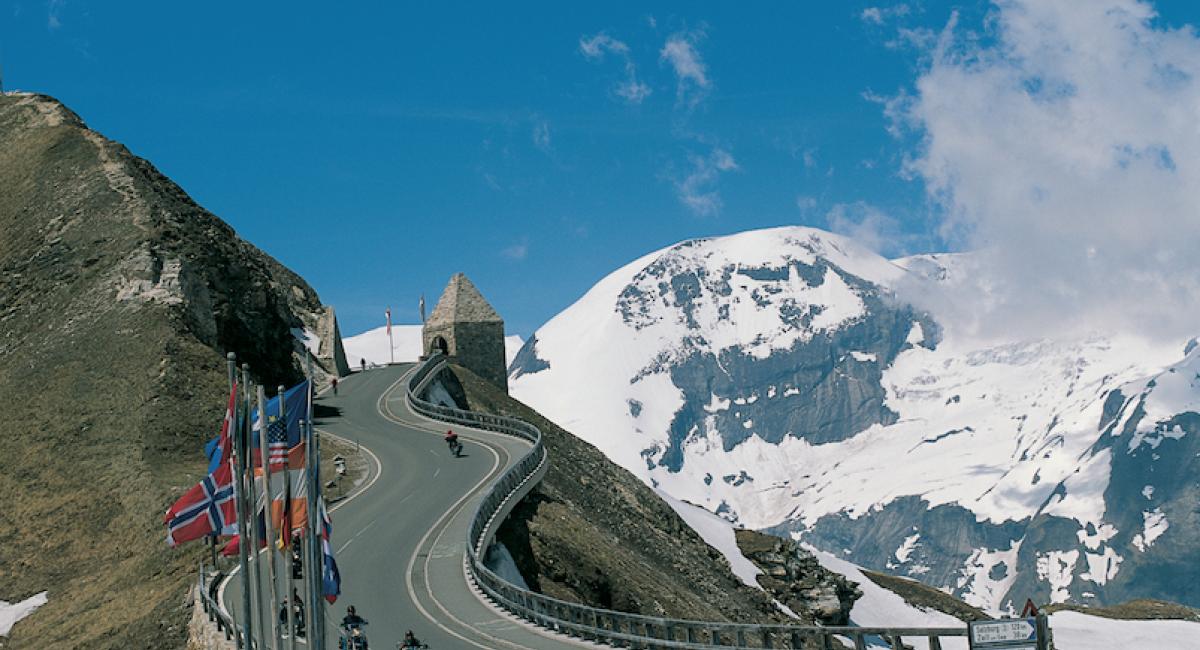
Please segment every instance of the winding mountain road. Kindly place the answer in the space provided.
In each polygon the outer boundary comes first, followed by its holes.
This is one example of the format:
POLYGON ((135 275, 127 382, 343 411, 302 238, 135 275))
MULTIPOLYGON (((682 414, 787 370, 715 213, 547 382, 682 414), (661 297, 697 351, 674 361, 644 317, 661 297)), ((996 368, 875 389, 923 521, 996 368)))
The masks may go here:
MULTIPOLYGON (((528 449, 527 442, 500 434, 455 427, 465 445, 463 458, 451 458, 442 439, 446 426, 413 413, 405 402, 406 377, 414 366, 398 365, 358 373, 340 382, 338 396, 327 393, 318 400, 321 405, 339 410, 339 415, 318 420, 317 430, 361 443, 370 453, 373 467, 364 488, 331 508, 334 547, 342 577, 343 593, 336 604, 327 608, 327 648, 337 648, 337 623, 350 603, 370 622, 367 632, 374 648, 393 648, 409 628, 432 649, 535 650, 600 646, 550 633, 502 613, 480 597, 466 578, 464 567, 465 543, 470 520, 486 486, 528 449)), ((240 580, 227 580, 223 601, 233 616, 240 614, 240 580)))

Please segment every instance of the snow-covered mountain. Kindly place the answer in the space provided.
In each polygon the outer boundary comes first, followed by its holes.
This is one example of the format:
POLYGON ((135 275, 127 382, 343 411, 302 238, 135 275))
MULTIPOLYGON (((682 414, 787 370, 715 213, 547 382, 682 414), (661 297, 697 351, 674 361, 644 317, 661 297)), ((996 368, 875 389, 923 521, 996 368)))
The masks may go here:
POLYGON ((1032 597, 1044 600, 1106 603, 1151 596, 1200 606, 1199 522, 1195 504, 1200 496, 1200 349, 1113 335, 1030 340, 980 340, 956 325, 964 294, 986 302, 987 286, 977 286, 970 255, 932 255, 889 261, 843 237, 808 228, 780 228, 681 243, 645 256, 609 275, 530 338, 510 366, 510 391, 668 495, 698 504, 734 523, 793 536, 859 564, 917 578, 997 612, 1032 597), (937 306, 930 314, 908 301, 937 306))

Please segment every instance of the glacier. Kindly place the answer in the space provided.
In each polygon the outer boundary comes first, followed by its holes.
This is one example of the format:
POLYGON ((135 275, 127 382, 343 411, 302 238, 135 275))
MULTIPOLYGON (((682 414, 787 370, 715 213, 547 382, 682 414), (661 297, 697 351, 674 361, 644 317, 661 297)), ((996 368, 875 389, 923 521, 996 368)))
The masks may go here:
POLYGON ((810 228, 784 227, 683 242, 651 253, 613 272, 530 337, 510 367, 510 392, 664 493, 702 507, 732 523, 797 538, 864 566, 906 574, 1000 613, 1032 595, 1055 601, 1106 602, 1115 598, 1154 596, 1200 604, 1195 588, 1154 586, 1184 548, 1195 549, 1196 525, 1177 526, 1188 494, 1195 495, 1196 435, 1200 422, 1200 348, 1097 329, 1093 332, 1035 339, 982 337, 957 316, 987 302, 988 290, 969 253, 928 255, 888 260, 842 236, 810 228))

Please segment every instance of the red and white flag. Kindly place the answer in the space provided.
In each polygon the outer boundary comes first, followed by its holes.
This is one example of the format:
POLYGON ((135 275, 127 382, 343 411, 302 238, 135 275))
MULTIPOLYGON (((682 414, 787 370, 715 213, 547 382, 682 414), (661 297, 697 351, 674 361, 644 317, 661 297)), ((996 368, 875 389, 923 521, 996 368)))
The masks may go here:
POLYGON ((391 313, 390 306, 385 310, 386 322, 386 333, 390 336, 392 332, 391 313))

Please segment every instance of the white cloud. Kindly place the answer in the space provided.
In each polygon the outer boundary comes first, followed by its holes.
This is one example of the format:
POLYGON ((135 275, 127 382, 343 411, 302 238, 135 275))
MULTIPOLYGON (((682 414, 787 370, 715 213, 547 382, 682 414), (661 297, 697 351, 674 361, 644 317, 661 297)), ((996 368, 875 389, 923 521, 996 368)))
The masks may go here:
POLYGON ((675 183, 676 192, 682 203, 694 213, 700 216, 714 216, 719 213, 723 205, 721 198, 714 186, 721 173, 739 169, 731 154, 720 148, 714 148, 707 157, 694 154, 689 155, 691 170, 687 176, 675 183))
POLYGON ((47 4, 48 12, 48 18, 47 25, 50 30, 58 30, 62 25, 61 16, 66 4, 65 0, 49 0, 47 4))
POLYGON ((899 4, 891 7, 870 7, 866 8, 861 12, 860 19, 864 22, 877 25, 881 25, 894 18, 906 16, 911 12, 910 7, 906 4, 899 4))
POLYGON ((670 64, 677 78, 677 101, 694 105, 712 85, 707 75, 707 69, 695 46, 703 36, 702 32, 691 33, 677 33, 668 38, 660 53, 660 62, 664 61, 670 64))
POLYGON ((579 43, 580 51, 587 60, 595 62, 603 61, 606 53, 611 53, 620 57, 624 65, 626 78, 613 87, 612 92, 629 104, 639 104, 643 101, 652 93, 652 88, 638 80, 636 66, 633 61, 627 44, 601 32, 591 37, 581 37, 579 43))
POLYGON ((523 240, 501 250, 501 255, 512 260, 518 261, 523 260, 527 257, 529 249, 528 240, 523 240))
POLYGON ((818 203, 817 198, 807 195, 798 195, 795 202, 797 207, 801 212, 806 213, 813 211, 817 207, 818 203))
POLYGON ((829 230, 849 237, 873 250, 891 256, 904 250, 905 238, 901 233, 898 221, 871 204, 860 202, 835 204, 826 215, 826 222, 829 230))
POLYGON ((993 39, 957 29, 955 18, 939 36, 912 95, 898 97, 887 106, 898 126, 913 128, 923 142, 907 169, 925 182, 930 196, 944 210, 942 234, 961 245, 981 249, 996 299, 995 311, 980 316, 988 324, 1009 329, 1015 322, 1042 331, 1119 328, 1172 337, 1194 334, 1200 327, 1200 125, 1200 39, 1193 28, 1158 27, 1152 6, 1135 0, 1107 0, 1079 3, 1012 0, 1001 3, 983 25, 993 39))
POLYGON ((551 136, 548 122, 544 120, 539 120, 533 125, 532 138, 534 146, 540 150, 547 153, 551 152, 551 136))
POLYGON ((629 49, 627 45, 623 42, 612 38, 603 32, 601 32, 591 37, 581 37, 579 44, 580 50, 587 59, 592 60, 602 60, 606 51, 624 55, 628 55, 629 49))

